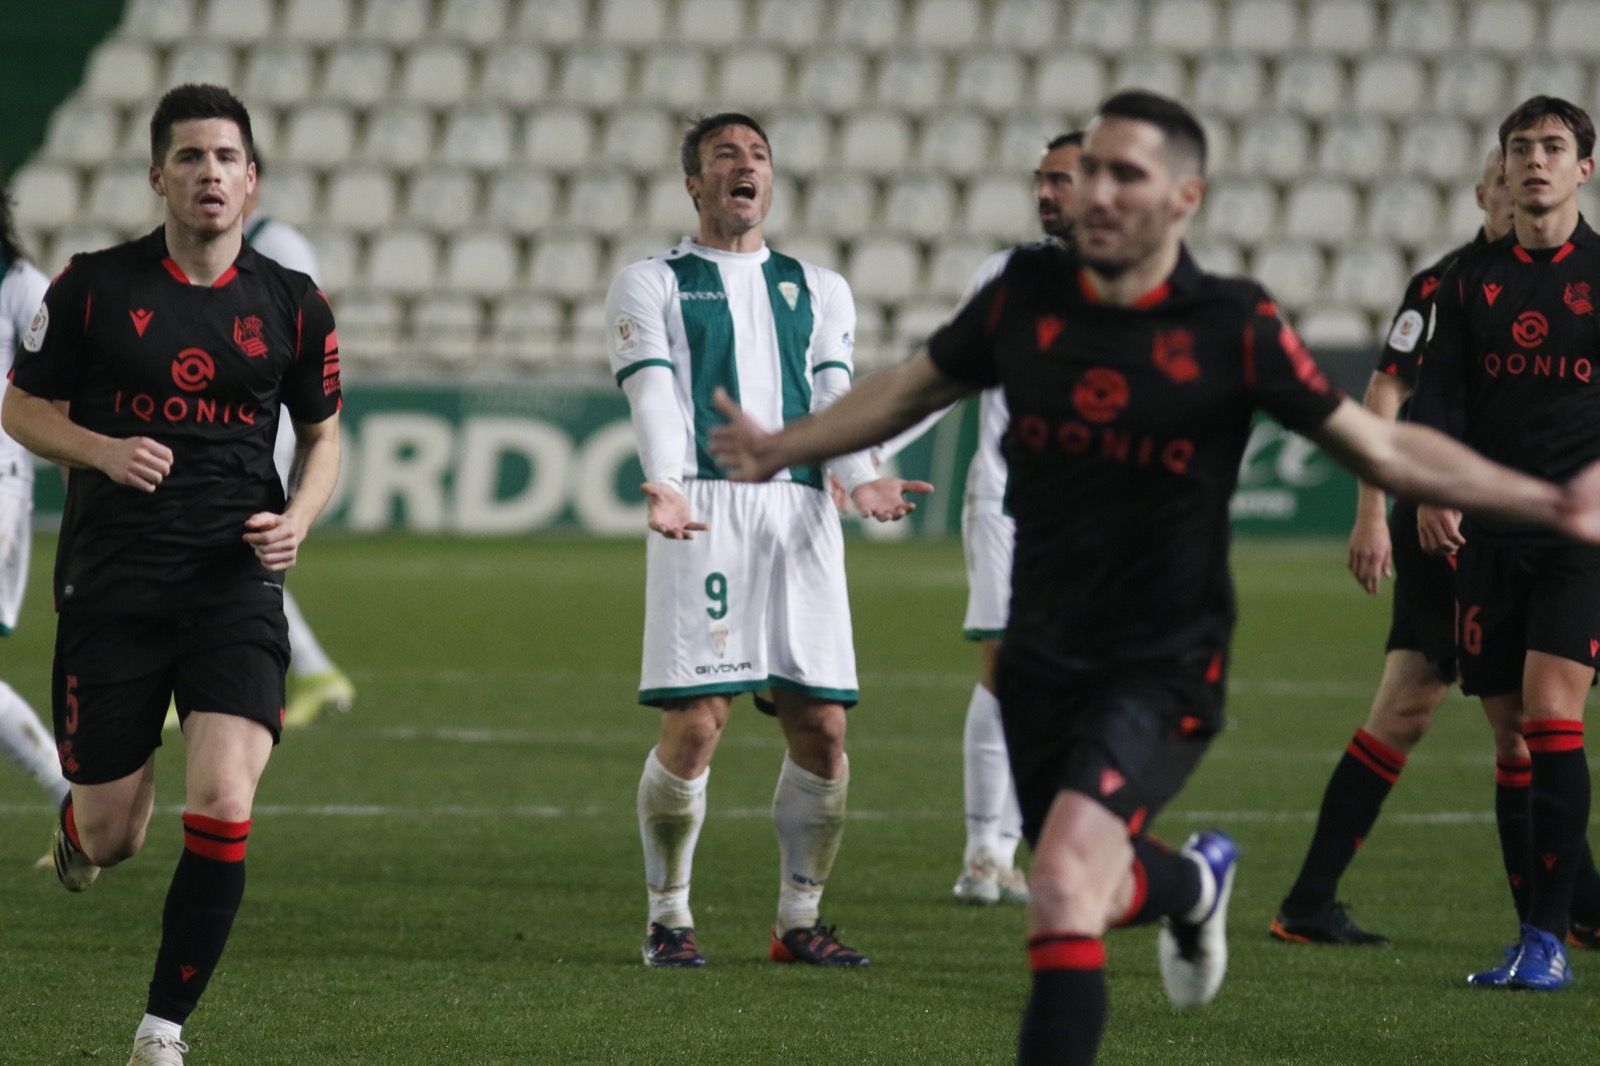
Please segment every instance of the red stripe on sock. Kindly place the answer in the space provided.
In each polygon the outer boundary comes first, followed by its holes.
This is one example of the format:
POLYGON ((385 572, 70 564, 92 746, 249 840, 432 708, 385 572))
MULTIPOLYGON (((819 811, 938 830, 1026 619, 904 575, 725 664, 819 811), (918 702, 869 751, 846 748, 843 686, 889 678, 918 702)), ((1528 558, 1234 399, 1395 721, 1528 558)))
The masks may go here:
POLYGON ((75 821, 75 817, 73 804, 69 801, 65 808, 63 821, 66 834, 71 843, 82 852, 82 847, 75 821))
POLYGON ((1131 872, 1134 882, 1133 893, 1128 909, 1116 924, 1124 927, 1133 921, 1145 905, 1148 890, 1147 873, 1141 860, 1134 858, 1131 865, 1131 872))
POLYGON ((229 822, 197 814, 185 813, 181 816, 185 828, 184 839, 185 849, 203 857, 223 862, 241 862, 245 857, 251 821, 229 822))
POLYGON ((1398 772, 1385 766, 1353 741, 1346 747, 1347 754, 1359 761, 1376 775, 1392 785, 1398 780, 1398 772))
POLYGON ((1582 749, 1584 742, 1584 727, 1581 719, 1542 719, 1525 724, 1524 733, 1530 753, 1559 753, 1582 749))
POLYGON ((1030 938, 1028 947, 1031 970, 1035 972, 1047 970, 1095 970, 1104 968, 1106 957, 1104 943, 1098 938, 1075 934, 1042 934, 1030 938))
POLYGON ((1532 765, 1529 760, 1497 760, 1495 779, 1497 786, 1512 788, 1524 788, 1531 787, 1532 765))
POLYGON ((1385 744, 1377 738, 1363 729, 1358 729, 1352 742, 1359 744, 1369 752, 1391 768, 1396 775, 1400 773, 1407 761, 1407 755, 1385 744))

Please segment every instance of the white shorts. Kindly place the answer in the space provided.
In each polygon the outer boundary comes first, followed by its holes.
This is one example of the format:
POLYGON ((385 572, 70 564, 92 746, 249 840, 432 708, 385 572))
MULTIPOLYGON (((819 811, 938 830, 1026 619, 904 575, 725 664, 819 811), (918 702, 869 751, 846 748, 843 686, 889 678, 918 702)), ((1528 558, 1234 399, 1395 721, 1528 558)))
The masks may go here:
POLYGON ((746 484, 710 479, 689 479, 684 489, 693 517, 711 527, 688 541, 673 541, 651 532, 647 542, 645 635, 639 701, 657 707, 668 701, 705 695, 745 693, 777 688, 852 706, 858 696, 841 527, 828 494, 793 482, 746 484))
POLYGON ((29 497, 0 491, 0 635, 10 635, 17 623, 27 584, 30 560, 32 503, 29 497))
POLYGON ((1015 521, 1007 514, 976 510, 969 506, 963 509, 962 521, 963 545, 969 589, 968 603, 963 626, 964 638, 975 641, 1003 638, 1007 622, 1011 589, 1011 576, 1015 536, 1015 521))

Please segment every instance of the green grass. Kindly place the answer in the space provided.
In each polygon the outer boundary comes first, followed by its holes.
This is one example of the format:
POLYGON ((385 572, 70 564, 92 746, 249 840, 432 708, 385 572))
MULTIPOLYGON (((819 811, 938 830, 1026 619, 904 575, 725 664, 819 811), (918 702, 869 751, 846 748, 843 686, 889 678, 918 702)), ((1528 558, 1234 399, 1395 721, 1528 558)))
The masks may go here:
MULTIPOLYGON (((775 850, 767 809, 782 750, 776 727, 742 702, 718 756, 696 871, 695 909, 709 966, 699 973, 648 972, 637 960, 644 902, 632 797, 656 715, 634 705, 644 569, 639 542, 327 539, 314 543, 293 585, 321 635, 361 688, 355 712, 292 735, 276 754, 259 793, 245 906, 219 973, 187 1032, 195 1066, 350 1063, 746 1064, 780 1062, 999 1064, 1009 1062, 1026 982, 1021 911, 962 909, 948 900, 962 845, 959 734, 977 653, 958 639, 965 589, 958 544, 850 545, 863 702, 852 714, 852 822, 823 913, 875 959, 870 972, 821 973, 765 963, 765 936, 776 894, 775 850)), ((1215 1005, 1181 1014, 1163 1002, 1149 930, 1111 936, 1112 1018, 1101 1060, 1108 1064, 1320 1064, 1594 1062, 1599 1055, 1600 958, 1577 957, 1574 989, 1548 996, 1472 992, 1462 976, 1493 961, 1514 931, 1491 824, 1488 734, 1473 703, 1449 700, 1344 885, 1362 921, 1395 937, 1393 949, 1348 951, 1280 946, 1264 930, 1299 861, 1327 773, 1362 716, 1379 668, 1387 602, 1364 598, 1342 569, 1342 545, 1243 543, 1235 550, 1242 604, 1227 731, 1160 827, 1172 839, 1213 818, 1235 833, 1245 852, 1233 905, 1233 971, 1215 1005)), ((29 863, 45 850, 51 813, 21 774, 0 771, 0 1063, 122 1063, 142 1002, 178 836, 181 771, 175 742, 159 756, 158 812, 145 853, 72 898, 29 863)), ((29 604, 17 635, 0 647, 0 674, 44 708, 52 632, 46 576, 54 541, 40 537, 29 604)))

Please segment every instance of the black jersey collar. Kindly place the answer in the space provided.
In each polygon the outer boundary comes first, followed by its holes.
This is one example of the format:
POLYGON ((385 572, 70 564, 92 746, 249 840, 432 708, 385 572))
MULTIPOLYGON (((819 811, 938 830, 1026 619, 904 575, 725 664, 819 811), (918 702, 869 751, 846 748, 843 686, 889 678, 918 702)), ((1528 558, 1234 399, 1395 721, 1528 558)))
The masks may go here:
MULTIPOLYGON (((1163 304, 1170 298, 1187 294, 1198 285, 1202 273, 1185 245, 1180 245, 1179 258, 1173 270, 1164 281, 1132 302, 1129 307, 1136 310, 1147 310, 1163 304)), ((1104 303, 1094 288, 1086 267, 1079 265, 1078 270, 1079 292, 1084 301, 1091 304, 1104 303)))
MULTIPOLYGON (((1566 241, 1555 249, 1539 249, 1538 252, 1554 252, 1545 261, 1559 263, 1579 247, 1589 250, 1600 248, 1600 236, 1597 236, 1580 213, 1576 228, 1566 241)), ((1527 249, 1517 243, 1514 228, 1510 236, 1512 255, 1521 262, 1532 263, 1545 257, 1542 255, 1535 255, 1533 250, 1527 249)))
MULTIPOLYGON (((177 263, 170 255, 165 241, 164 226, 160 226, 136 243, 142 257, 159 261, 168 273, 183 284, 193 284, 177 263)), ((230 284, 240 271, 253 272, 256 267, 258 253, 246 242, 242 242, 240 252, 230 267, 212 283, 211 288, 223 288, 230 284)))

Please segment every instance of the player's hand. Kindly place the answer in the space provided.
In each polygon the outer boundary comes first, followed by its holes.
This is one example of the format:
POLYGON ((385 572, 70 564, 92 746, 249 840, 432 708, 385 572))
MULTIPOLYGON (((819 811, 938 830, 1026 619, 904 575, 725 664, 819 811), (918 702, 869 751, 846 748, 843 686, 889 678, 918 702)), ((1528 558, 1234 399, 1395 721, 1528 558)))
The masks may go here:
POLYGON ((1393 577, 1392 546, 1387 524, 1382 514, 1369 517, 1358 517, 1349 539, 1348 568, 1360 585, 1371 595, 1378 591, 1381 577, 1393 577))
POLYGON ((881 522, 898 520, 916 509, 916 504, 904 498, 906 493, 927 494, 934 492, 934 486, 926 481, 906 480, 895 477, 882 477, 857 485, 850 495, 862 517, 875 519, 881 522))
POLYGON ((296 565, 299 547, 309 532, 289 515, 270 512, 259 512, 246 519, 244 539, 253 549, 258 559, 267 570, 277 572, 286 570, 296 565))
POLYGON ((110 438, 98 467, 114 482, 149 493, 154 491, 171 471, 174 454, 168 447, 155 440, 144 437, 110 438))
POLYGON ((1418 507, 1417 525, 1421 547, 1426 553, 1438 555, 1453 555, 1467 542, 1460 530, 1462 515, 1460 510, 1423 504, 1418 507))
POLYGON ((828 477, 828 488, 831 499, 838 513, 842 517, 850 514, 850 496, 841 481, 835 476, 830 473, 828 477))
POLYGON ((713 402, 719 412, 728 419, 727 423, 712 428, 709 438, 709 449, 718 464, 731 479, 738 481, 764 481, 772 477, 781 467, 771 459, 773 434, 762 428, 719 386, 713 393, 713 402))
POLYGON ((708 525, 693 520, 687 501, 682 494, 669 486, 658 482, 647 482, 641 485, 641 491, 647 496, 647 520, 649 528, 669 539, 680 540, 692 540, 694 532, 707 531, 708 525))

